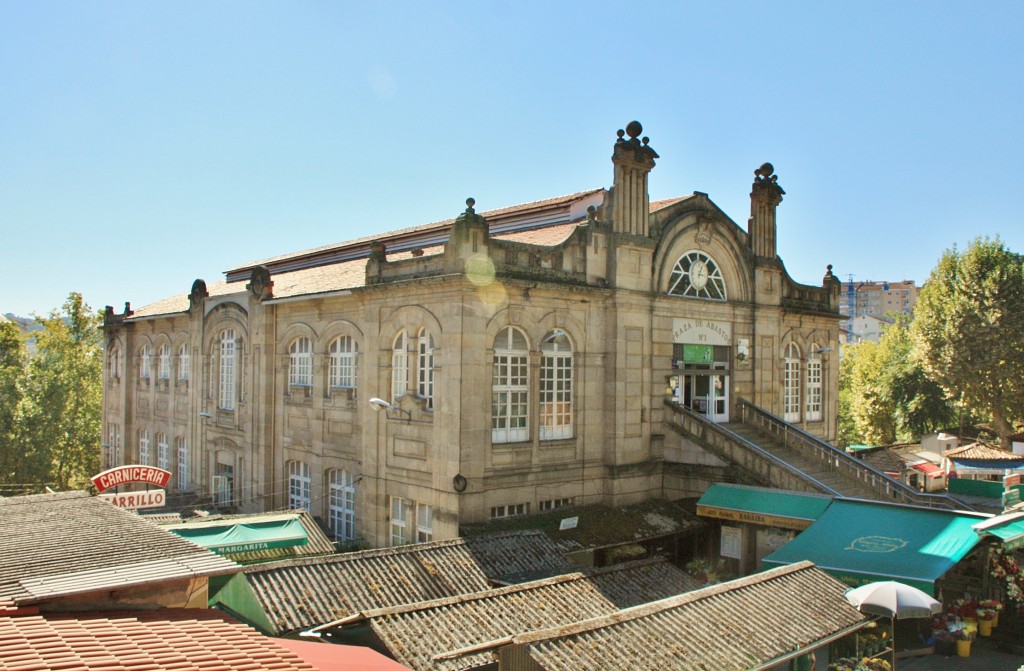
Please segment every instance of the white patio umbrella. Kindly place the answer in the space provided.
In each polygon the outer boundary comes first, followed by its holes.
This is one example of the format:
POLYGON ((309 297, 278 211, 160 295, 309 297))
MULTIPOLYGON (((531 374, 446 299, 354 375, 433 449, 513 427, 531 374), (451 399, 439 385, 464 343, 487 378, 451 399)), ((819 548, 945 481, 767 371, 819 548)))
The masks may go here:
POLYGON ((863 613, 878 615, 895 619, 926 618, 939 613, 942 608, 941 603, 917 588, 895 581, 879 581, 848 590, 845 595, 849 603, 863 613))

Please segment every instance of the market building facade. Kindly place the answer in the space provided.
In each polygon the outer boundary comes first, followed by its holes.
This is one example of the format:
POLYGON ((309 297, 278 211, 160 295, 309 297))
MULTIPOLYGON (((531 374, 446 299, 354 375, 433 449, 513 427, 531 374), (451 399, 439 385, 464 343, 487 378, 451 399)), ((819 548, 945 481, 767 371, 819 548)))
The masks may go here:
MULTIPOLYGON (((323 520, 341 541, 377 547, 458 536, 458 525, 587 503, 621 505, 664 496, 665 399, 672 399, 716 422, 727 422, 741 398, 829 441, 836 436, 840 284, 829 267, 820 286, 796 284, 776 254, 776 210, 784 194, 769 163, 755 170, 748 228, 739 227, 703 193, 651 203, 647 179, 658 157, 633 121, 613 144, 614 186, 477 214, 473 200, 457 219, 277 257, 231 269, 222 283, 193 282, 191 291, 136 310, 105 314, 104 468, 131 462, 172 471, 171 490, 206 496, 217 506, 245 512, 305 507, 323 520)), ((687 490, 675 472, 672 492, 687 490)))

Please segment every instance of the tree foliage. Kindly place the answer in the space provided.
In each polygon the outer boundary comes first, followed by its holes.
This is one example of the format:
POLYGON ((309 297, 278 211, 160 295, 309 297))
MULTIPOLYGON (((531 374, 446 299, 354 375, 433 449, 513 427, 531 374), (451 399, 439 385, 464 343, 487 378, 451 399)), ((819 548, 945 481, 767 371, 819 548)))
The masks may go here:
POLYGON ((11 438, 4 451, 6 468, 0 475, 5 483, 49 485, 59 489, 85 486, 98 469, 101 437, 102 376, 102 340, 99 315, 90 311, 78 293, 71 293, 60 311, 54 311, 47 317, 36 317, 43 330, 34 332, 36 339, 35 352, 30 356, 17 385, 20 395, 16 404, 11 438))
POLYGON ((15 443, 18 411, 21 403, 21 385, 25 374, 26 358, 24 343, 19 329, 13 322, 3 321, 0 325, 0 483, 13 482, 14 475, 18 469, 19 453, 15 443))
POLYGON ((1024 419, 1024 257, 1011 251, 998 239, 978 238, 962 253, 955 247, 945 252, 923 288, 916 306, 912 332, 916 345, 916 352, 929 376, 941 384, 949 396, 961 399, 964 405, 989 416, 1005 448, 1009 448, 1014 422, 1024 419))

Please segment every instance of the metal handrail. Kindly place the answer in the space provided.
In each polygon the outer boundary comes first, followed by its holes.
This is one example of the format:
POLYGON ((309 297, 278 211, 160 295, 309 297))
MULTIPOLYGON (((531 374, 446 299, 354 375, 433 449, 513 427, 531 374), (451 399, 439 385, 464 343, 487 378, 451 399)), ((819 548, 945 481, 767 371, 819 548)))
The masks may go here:
POLYGON ((802 452, 807 456, 823 461, 831 471, 841 473, 858 481, 884 496, 913 505, 975 511, 969 504, 944 494, 922 493, 893 478, 813 435, 785 421, 744 399, 737 399, 743 421, 765 431, 768 435, 780 436, 784 445, 802 452), (754 416, 753 422, 748 417, 748 413, 754 416))
MULTIPOLYGON (((695 421, 700 424, 706 429, 716 432, 731 442, 739 444, 746 450, 757 454, 762 458, 795 477, 805 481, 826 494, 841 497, 841 493, 754 443, 721 425, 711 421, 706 417, 670 399, 665 399, 665 405, 676 412, 672 417, 683 416, 695 421)), ((670 424, 678 423, 673 420, 670 424)))

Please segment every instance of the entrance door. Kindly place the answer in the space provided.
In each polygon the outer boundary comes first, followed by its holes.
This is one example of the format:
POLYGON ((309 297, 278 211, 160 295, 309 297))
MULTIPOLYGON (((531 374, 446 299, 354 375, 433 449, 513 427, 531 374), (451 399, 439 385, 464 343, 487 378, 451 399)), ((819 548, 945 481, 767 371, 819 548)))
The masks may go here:
POLYGON ((708 416, 711 421, 718 423, 725 423, 729 421, 729 410, 728 397, 729 375, 710 375, 710 396, 708 406, 708 416))
POLYGON ((687 373, 677 377, 676 392, 676 398, 677 402, 699 414, 706 415, 712 422, 721 423, 729 422, 728 397, 729 376, 725 374, 695 373, 687 373))

